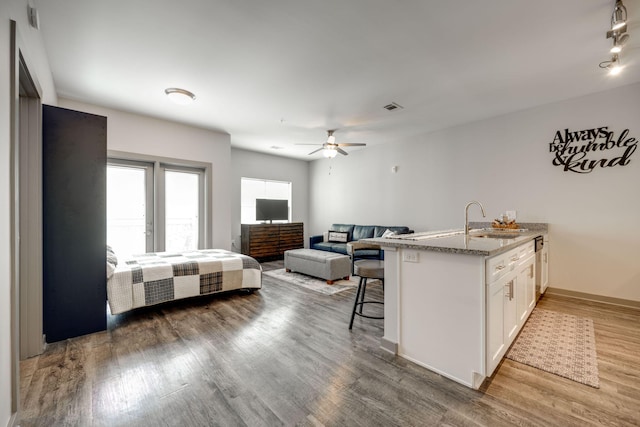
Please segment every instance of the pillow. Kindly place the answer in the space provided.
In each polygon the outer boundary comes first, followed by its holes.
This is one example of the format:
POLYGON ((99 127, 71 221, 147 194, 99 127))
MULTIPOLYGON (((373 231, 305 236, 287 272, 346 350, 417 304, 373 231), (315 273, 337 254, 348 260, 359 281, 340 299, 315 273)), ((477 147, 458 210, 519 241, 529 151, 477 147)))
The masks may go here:
POLYGON ((109 245, 107 245, 106 254, 107 262, 113 264, 115 268, 116 265, 117 266, 118 261, 116 256, 112 249, 109 245))
POLYGON ((108 280, 112 276, 116 268, 112 263, 108 262, 106 264, 107 278, 108 280))
POLYGON ((389 229, 386 229, 384 233, 383 233, 381 237, 383 238, 387 238, 385 237, 396 235, 396 232, 389 229))
POLYGON ((348 240, 349 234, 348 232, 341 232, 329 230, 328 239, 329 242, 342 243, 346 243, 350 240, 348 240))

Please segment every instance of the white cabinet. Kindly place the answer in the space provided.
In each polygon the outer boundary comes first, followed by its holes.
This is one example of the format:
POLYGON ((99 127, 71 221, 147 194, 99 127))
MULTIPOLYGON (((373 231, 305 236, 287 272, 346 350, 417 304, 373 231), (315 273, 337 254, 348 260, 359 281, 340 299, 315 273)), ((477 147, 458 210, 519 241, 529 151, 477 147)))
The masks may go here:
POLYGON ((535 305, 535 258, 533 241, 507 252, 486 260, 487 319, 486 330, 487 334, 486 359, 486 375, 490 377, 529 316, 535 305))
POLYGON ((487 370, 489 376, 500 362, 510 344, 517 334, 519 325, 516 293, 518 276, 513 271, 488 286, 487 303, 488 303, 487 318, 487 370))
POLYGON ((517 301, 518 325, 521 327, 531 313, 536 304, 535 285, 535 258, 532 254, 520 263, 518 267, 516 295, 517 301))
POLYGON ((548 265, 549 249, 548 244, 545 240, 545 244, 541 252, 540 261, 540 293, 544 293, 548 285, 548 265))

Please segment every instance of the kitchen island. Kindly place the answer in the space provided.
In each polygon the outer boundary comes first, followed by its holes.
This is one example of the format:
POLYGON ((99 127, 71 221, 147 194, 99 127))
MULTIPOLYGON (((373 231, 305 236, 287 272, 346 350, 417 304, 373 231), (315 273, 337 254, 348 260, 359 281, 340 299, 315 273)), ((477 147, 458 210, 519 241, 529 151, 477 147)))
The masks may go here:
POLYGON ((487 377, 491 375, 535 306, 535 265, 534 238, 547 232, 547 224, 521 224, 524 230, 502 234, 485 229, 472 230, 467 236, 462 229, 365 240, 380 245, 385 251, 384 335, 381 341, 382 348, 465 385, 477 389, 487 377))

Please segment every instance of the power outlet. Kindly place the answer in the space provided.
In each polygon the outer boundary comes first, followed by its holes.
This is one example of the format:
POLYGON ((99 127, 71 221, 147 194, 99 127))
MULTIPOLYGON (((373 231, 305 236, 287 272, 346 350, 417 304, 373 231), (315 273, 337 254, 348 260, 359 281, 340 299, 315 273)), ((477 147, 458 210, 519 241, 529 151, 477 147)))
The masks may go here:
POLYGON ((418 253, 417 251, 408 250, 404 250, 403 253, 403 261, 408 262, 416 263, 419 262, 419 258, 418 253))

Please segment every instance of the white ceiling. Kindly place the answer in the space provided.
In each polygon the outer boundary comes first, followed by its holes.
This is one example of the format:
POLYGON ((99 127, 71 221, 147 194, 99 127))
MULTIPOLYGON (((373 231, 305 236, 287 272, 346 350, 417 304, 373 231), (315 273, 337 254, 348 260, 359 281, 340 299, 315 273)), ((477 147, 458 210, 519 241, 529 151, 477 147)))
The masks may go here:
POLYGON ((610 57, 611 40, 605 38, 615 0, 176 0, 31 0, 39 11, 40 25, 58 94, 63 97, 230 133, 232 146, 308 160, 319 158, 322 154, 306 155, 315 148, 294 143, 324 143, 327 129, 336 129, 337 142, 389 143, 401 138, 608 89, 640 81, 640 0, 624 0, 630 19, 630 40, 621 56, 625 71, 613 78, 597 65, 610 57), (180 87, 196 93, 196 101, 190 106, 177 106, 164 97, 164 88, 180 87), (394 101, 405 108, 389 112, 382 107, 394 101))

